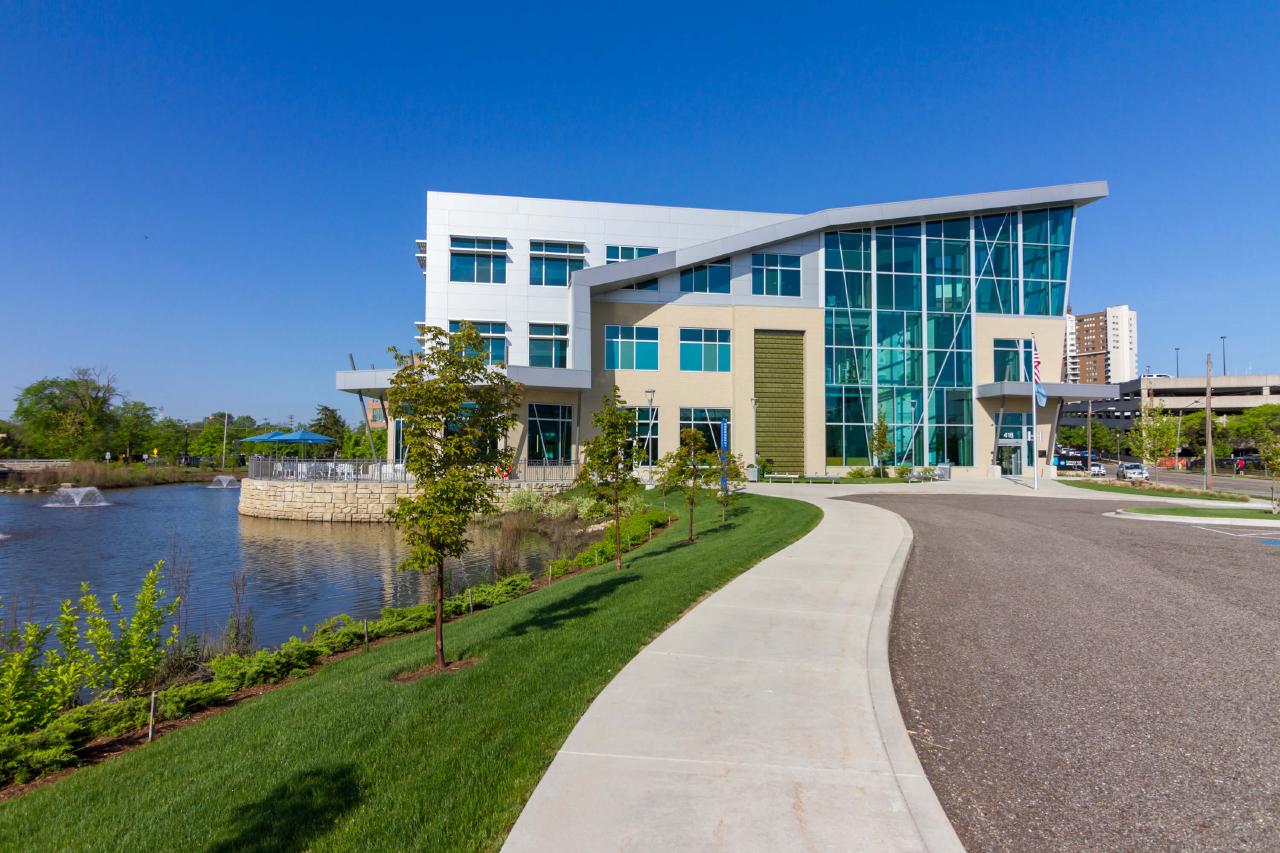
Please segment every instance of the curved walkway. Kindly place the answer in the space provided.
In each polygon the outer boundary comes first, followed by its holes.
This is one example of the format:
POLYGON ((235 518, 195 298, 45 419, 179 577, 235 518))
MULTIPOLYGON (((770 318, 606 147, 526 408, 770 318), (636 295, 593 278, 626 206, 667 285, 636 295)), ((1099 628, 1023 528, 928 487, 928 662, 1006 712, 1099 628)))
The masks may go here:
POLYGON ((594 701, 553 761, 510 834, 505 851, 622 850, 961 850, 959 842, 929 785, 904 727, 888 670, 888 630, 894 595, 911 543, 911 531, 897 515, 877 507, 832 499, 837 489, 794 490, 783 486, 756 489, 811 501, 824 509, 824 520, 807 537, 763 561, 703 601, 635 657, 594 701))

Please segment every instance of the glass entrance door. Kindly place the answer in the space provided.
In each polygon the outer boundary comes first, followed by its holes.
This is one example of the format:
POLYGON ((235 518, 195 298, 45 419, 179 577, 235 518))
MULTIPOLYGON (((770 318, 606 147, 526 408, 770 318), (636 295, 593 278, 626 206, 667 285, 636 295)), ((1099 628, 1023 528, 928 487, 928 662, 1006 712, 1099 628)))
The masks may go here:
POLYGON ((1002 476, 1018 476, 1022 474, 1023 466, 1023 455, 1021 447, 1001 446, 998 453, 999 464, 1002 476))

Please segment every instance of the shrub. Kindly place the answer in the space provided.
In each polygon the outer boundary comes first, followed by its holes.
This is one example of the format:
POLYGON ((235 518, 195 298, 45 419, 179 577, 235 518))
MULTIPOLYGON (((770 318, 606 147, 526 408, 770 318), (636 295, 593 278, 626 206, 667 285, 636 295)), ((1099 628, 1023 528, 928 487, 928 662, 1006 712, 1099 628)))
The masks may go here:
POLYGON ((607 508, 600 502, 588 495, 579 495, 575 499, 577 514, 579 518, 590 521, 602 518, 607 514, 607 508))
POLYGON ((542 513, 547 502, 542 494, 532 489, 526 488, 519 488, 509 494, 505 507, 507 511, 521 512, 542 513))
POLYGON ((874 469, 863 467, 855 467, 848 470, 847 476, 857 479, 860 478, 869 478, 875 475, 874 469))
POLYGON ((573 501, 562 498, 552 498, 545 501, 542 508, 541 514, 547 518, 561 518, 576 510, 576 505, 573 501))
POLYGON ((559 558, 549 562, 546 567, 546 575, 553 580, 562 577, 568 573, 572 567, 571 560, 564 558, 559 558))
POLYGON ((895 476, 900 479, 906 479, 910 474, 912 470, 912 467, 907 465, 899 465, 894 467, 895 476))

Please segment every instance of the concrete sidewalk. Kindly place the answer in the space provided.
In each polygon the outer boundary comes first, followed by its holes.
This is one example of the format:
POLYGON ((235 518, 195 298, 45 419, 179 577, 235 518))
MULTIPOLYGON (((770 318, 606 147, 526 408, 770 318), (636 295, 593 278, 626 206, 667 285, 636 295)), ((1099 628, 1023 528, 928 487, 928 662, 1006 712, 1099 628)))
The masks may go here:
POLYGON ((888 668, 887 639, 894 594, 911 543, 910 529, 898 516, 882 509, 782 487, 753 488, 811 501, 825 510, 821 524, 801 541, 758 564, 695 607, 632 660, 604 690, 575 727, 526 806, 503 848, 508 851, 698 850, 751 851, 822 850, 961 850, 960 844, 923 773, 900 716, 888 668))

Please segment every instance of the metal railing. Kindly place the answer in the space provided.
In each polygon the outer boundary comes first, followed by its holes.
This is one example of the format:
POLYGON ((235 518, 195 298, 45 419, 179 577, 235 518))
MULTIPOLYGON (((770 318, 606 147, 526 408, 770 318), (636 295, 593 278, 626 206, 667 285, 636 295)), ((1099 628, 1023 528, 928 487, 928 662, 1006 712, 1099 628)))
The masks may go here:
POLYGON ((411 479, 405 469, 404 465, 366 459, 311 459, 268 458, 249 460, 249 477, 253 479, 334 482, 407 482, 411 479))
MULTIPOLYGON (((248 476, 253 479, 331 482, 411 482, 413 477, 406 470, 404 464, 364 459, 318 459, 267 458, 248 460, 248 476)), ((508 471, 495 470, 492 480, 514 482, 572 482, 578 474, 578 464, 572 462, 549 464, 518 462, 508 471)))

